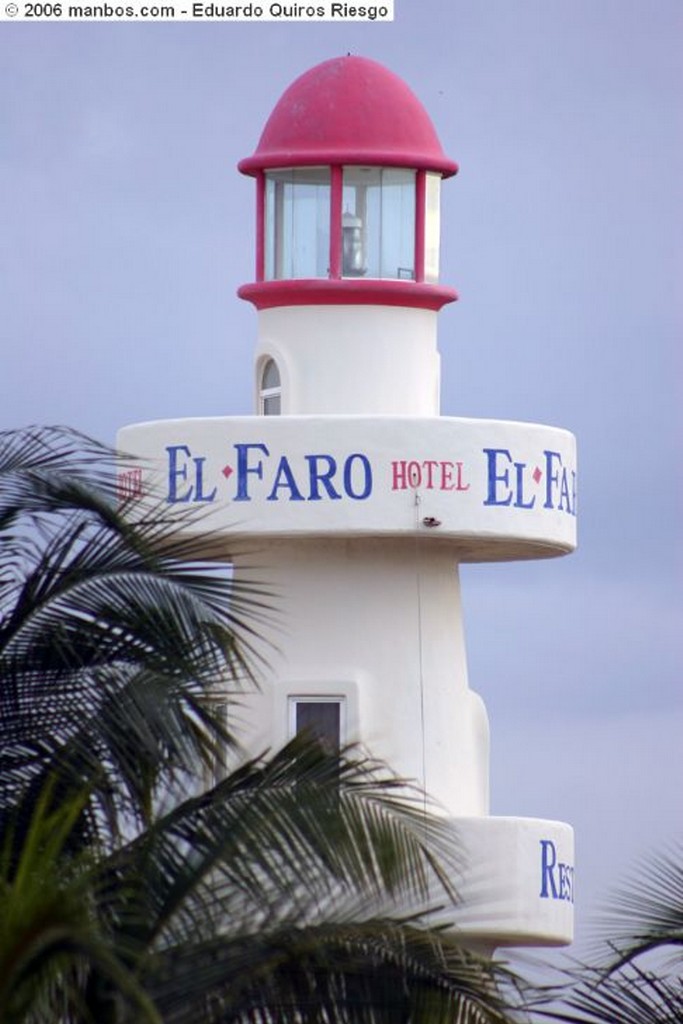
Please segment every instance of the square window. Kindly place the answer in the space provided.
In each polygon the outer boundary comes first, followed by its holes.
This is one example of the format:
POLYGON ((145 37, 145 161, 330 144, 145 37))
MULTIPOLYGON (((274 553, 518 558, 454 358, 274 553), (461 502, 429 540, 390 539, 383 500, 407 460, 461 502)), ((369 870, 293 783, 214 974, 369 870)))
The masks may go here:
POLYGON ((289 697, 289 730, 290 738, 304 731, 319 740, 329 753, 338 754, 345 739, 345 701, 343 697, 324 697, 320 696, 300 697, 289 697))

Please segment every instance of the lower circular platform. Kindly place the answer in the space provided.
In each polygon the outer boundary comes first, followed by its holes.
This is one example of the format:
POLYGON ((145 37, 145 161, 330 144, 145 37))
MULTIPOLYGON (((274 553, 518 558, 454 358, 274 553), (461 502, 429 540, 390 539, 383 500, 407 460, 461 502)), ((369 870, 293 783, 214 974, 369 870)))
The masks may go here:
POLYGON ((458 929, 469 942, 493 946, 560 946, 572 943, 574 923, 574 836, 572 827, 562 822, 516 817, 475 817, 452 819, 463 863, 461 877, 453 879, 460 901, 452 916, 458 929))

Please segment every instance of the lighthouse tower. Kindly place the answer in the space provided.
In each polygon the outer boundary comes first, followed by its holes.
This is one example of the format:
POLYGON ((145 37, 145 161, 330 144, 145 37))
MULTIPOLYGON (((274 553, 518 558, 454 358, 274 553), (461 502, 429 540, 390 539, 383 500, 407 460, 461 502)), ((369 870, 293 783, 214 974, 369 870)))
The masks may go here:
POLYGON ((276 615, 264 640, 264 668, 260 690, 240 708, 242 738, 256 751, 276 747, 306 727, 333 747, 358 740, 402 776, 419 782, 453 821, 469 865, 459 885, 458 924, 470 942, 484 945, 561 945, 571 940, 573 923, 573 840, 571 827, 555 821, 489 816, 488 725, 484 703, 468 682, 459 582, 459 563, 552 557, 576 547, 575 440, 565 430, 525 423, 440 416, 437 312, 457 294, 439 282, 440 193, 443 180, 456 174, 423 107, 402 80, 374 61, 352 56, 326 61, 295 81, 276 104, 254 153, 239 165, 256 183, 256 278, 238 292, 258 310, 253 416, 167 421, 124 427, 117 443, 158 469, 123 475, 129 489, 161 490, 168 504, 204 506, 206 513, 184 528, 209 537, 206 550, 232 561, 237 575, 267 584, 276 615))

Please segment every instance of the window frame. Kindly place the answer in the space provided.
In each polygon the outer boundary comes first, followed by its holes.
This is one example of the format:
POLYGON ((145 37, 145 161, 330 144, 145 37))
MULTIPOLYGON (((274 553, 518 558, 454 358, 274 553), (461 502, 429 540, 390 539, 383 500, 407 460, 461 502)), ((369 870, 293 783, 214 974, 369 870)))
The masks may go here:
POLYGON ((302 731, 297 729, 297 709, 300 704, 336 704, 339 708, 339 734, 337 739, 339 751, 348 743, 348 702, 347 695, 339 693, 328 694, 309 692, 311 693, 292 693, 287 695, 287 736, 289 740, 295 738, 302 731))

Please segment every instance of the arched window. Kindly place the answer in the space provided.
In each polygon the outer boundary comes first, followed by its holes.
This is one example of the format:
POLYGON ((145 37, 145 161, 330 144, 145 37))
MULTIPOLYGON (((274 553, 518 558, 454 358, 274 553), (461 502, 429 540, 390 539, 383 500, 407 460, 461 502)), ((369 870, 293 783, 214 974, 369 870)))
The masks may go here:
POLYGON ((281 415, 281 382, 279 370, 276 363, 272 358, 268 358, 262 366, 259 389, 260 411, 262 415, 281 415))

